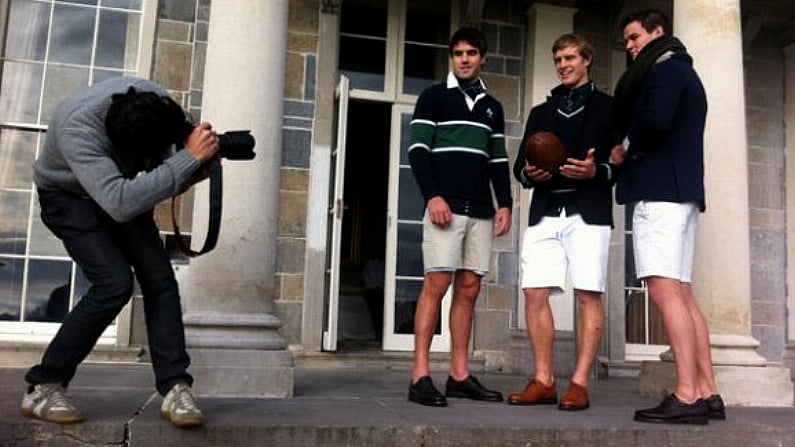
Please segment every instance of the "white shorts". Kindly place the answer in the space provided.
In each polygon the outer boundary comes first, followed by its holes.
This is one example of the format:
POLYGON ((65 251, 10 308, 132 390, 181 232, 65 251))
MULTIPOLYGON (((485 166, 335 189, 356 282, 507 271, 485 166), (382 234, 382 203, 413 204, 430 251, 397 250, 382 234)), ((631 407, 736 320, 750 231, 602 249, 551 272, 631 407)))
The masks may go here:
POLYGON ((633 215, 633 243, 636 275, 638 279, 654 276, 676 279, 683 282, 691 282, 695 238, 700 208, 694 203, 682 203, 651 201, 641 201, 635 203, 633 215))
POLYGON ((604 293, 606 285, 610 238, 610 227, 606 225, 590 225, 585 223, 579 214, 570 216, 552 217, 543 217, 539 223, 525 229, 521 255, 522 274, 521 279, 521 288, 555 288, 562 292, 566 284, 567 269, 574 289, 604 293))
POLYGON ((491 253, 491 246, 493 234, 493 219, 474 218, 462 215, 453 214, 451 223, 446 227, 442 228, 432 223, 426 209, 423 219, 423 237, 422 248, 424 268, 425 273, 437 271, 443 271, 470 270, 479 275, 483 276, 488 273, 491 253))

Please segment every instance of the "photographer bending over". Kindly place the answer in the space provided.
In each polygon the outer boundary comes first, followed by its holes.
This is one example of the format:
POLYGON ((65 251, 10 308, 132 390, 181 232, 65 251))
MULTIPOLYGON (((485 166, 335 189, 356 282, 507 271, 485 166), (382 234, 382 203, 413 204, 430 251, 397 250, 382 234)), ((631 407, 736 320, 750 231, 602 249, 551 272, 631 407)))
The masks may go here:
POLYGON ((117 77, 94 85, 69 97, 56 108, 50 120, 46 140, 34 165, 34 180, 37 187, 43 223, 62 241, 68 253, 81 268, 91 287, 68 315, 44 354, 41 363, 30 369, 25 378, 29 385, 20 407, 24 415, 58 423, 74 423, 84 418, 64 394, 79 365, 91 351, 99 337, 132 296, 135 274, 142 292, 150 353, 158 392, 164 397, 160 415, 176 426, 197 426, 203 424, 203 415, 197 407, 191 387, 194 379, 186 371, 190 362, 186 349, 178 287, 170 261, 154 221, 153 208, 163 200, 177 195, 203 177, 200 167, 214 158, 219 148, 217 136, 207 122, 193 128, 187 124, 186 115, 161 86, 144 79, 117 77))

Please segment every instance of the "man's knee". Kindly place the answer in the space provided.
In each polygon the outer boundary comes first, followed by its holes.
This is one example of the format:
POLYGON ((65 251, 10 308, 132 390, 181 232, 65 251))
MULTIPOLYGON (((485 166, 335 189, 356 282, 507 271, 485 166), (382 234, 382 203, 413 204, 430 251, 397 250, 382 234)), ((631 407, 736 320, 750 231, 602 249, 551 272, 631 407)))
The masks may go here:
POLYGON ((128 302, 133 293, 135 284, 133 275, 131 271, 119 271, 111 275, 93 282, 90 294, 85 297, 91 299, 94 305, 107 310, 120 311, 123 306, 128 302))

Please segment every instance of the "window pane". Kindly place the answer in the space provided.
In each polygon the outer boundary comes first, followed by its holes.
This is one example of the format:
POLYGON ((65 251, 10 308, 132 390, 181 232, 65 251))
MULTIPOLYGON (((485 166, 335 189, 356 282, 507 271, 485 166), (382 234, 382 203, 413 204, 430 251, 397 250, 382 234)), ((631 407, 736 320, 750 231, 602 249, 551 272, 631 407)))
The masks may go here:
POLYGON ((130 9, 141 10, 142 4, 142 0, 102 0, 101 6, 105 7, 120 8, 130 9))
POLYGON ((34 132, 11 129, 4 129, 0 128, 0 188, 30 189, 32 184, 32 172, 31 165, 35 158, 38 133, 34 132))
POLYGON ((71 63, 88 65, 91 61, 91 53, 94 33, 96 10, 87 8, 73 7, 56 5, 53 16, 52 33, 50 37, 50 51, 49 60, 53 62, 71 63))
POLYGON ((425 203, 416 181, 410 168, 406 167, 400 168, 399 181, 400 181, 399 188, 398 219, 405 220, 410 220, 421 221, 425 210, 425 203))
POLYGON ((0 221, 0 254, 7 254, 24 255, 27 235, 27 225, 29 214, 30 199, 32 194, 28 192, 12 191, 4 190, 0 189, 0 221))
POLYGON ((386 45, 385 41, 340 36, 340 45, 339 66, 341 73, 350 77, 352 88, 359 88, 368 90, 383 91, 385 83, 386 45))
POLYGON ((0 258, 0 320, 10 321, 19 321, 20 319, 22 284, 24 268, 24 259, 0 258))
POLYGON ((97 4, 97 0, 55 0, 55 3, 70 3, 88 5, 95 5, 97 4))
POLYGON ((382 37, 386 38, 387 32, 387 0, 374 1, 370 0, 345 0, 341 6, 340 17, 340 29, 341 33, 357 34, 362 35, 382 37))
POLYGON ((0 121, 4 122, 27 123, 37 123, 39 102, 42 79, 43 65, 34 63, 5 62, 3 66, 2 81, 0 88, 0 121))
POLYGON ((122 71, 94 69, 92 72, 93 73, 92 82, 94 84, 98 83, 111 78, 124 75, 126 72, 122 71))
POLYGON ((41 212, 37 197, 34 193, 35 201, 35 208, 33 213, 31 227, 29 243, 29 254, 36 256, 56 256, 69 257, 62 243, 43 223, 40 216, 41 212))
MULTIPOLYGON (((422 281, 408 280, 397 279, 395 283, 394 333, 399 334, 414 334, 414 316, 416 308, 416 304, 422 287, 422 281)), ((437 334, 441 333, 437 330, 437 334)))
POLYGON ((44 102, 42 106, 42 114, 41 123, 46 124, 54 108, 63 100, 81 88, 88 86, 89 78, 89 72, 88 68, 59 66, 50 65, 47 69, 46 79, 44 89, 44 102))
POLYGON ((49 27, 50 5, 43 3, 27 1, 14 0, 11 4, 8 22, 7 32, 6 53, 4 57, 18 59, 43 60, 45 56, 47 32, 49 27))
POLYGON ((447 47, 443 48, 408 44, 405 47, 405 56, 403 86, 403 93, 418 95, 426 88, 445 79, 446 75, 449 70, 449 53, 447 47))
POLYGON ((422 277, 424 273, 423 268, 422 245, 422 224, 398 223, 398 245, 396 267, 396 275, 401 276, 413 276, 422 277))
POLYGON ((30 260, 29 264, 27 296, 25 304, 25 321, 50 322, 61 322, 68 312, 71 287, 71 271, 72 265, 71 261, 30 260))
POLYGON ((406 40, 408 41, 447 45, 450 37, 450 2, 439 0, 430 1, 424 0, 409 0, 407 8, 406 29, 406 40))
POLYGON ((138 28, 139 24, 138 15, 111 11, 101 11, 100 17, 95 60, 96 65, 115 68, 134 68, 138 49, 137 44, 138 28))

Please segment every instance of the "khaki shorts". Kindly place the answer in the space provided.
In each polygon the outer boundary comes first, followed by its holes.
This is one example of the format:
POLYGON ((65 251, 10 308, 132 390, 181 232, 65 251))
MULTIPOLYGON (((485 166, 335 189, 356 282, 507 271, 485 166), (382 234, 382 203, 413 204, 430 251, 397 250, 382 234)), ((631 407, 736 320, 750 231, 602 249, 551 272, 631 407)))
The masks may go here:
POLYGON ((640 201, 635 204, 633 215, 633 244, 637 279, 655 276, 676 279, 683 282, 691 282, 695 237, 700 210, 696 204, 652 201, 640 201))
POLYGON ((481 276, 488 273, 490 260, 493 231, 493 220, 474 218, 461 215, 453 214, 451 223, 447 227, 441 228, 431 222, 426 209, 423 219, 423 237, 422 248, 425 273, 437 271, 444 271, 469 270, 481 276))

